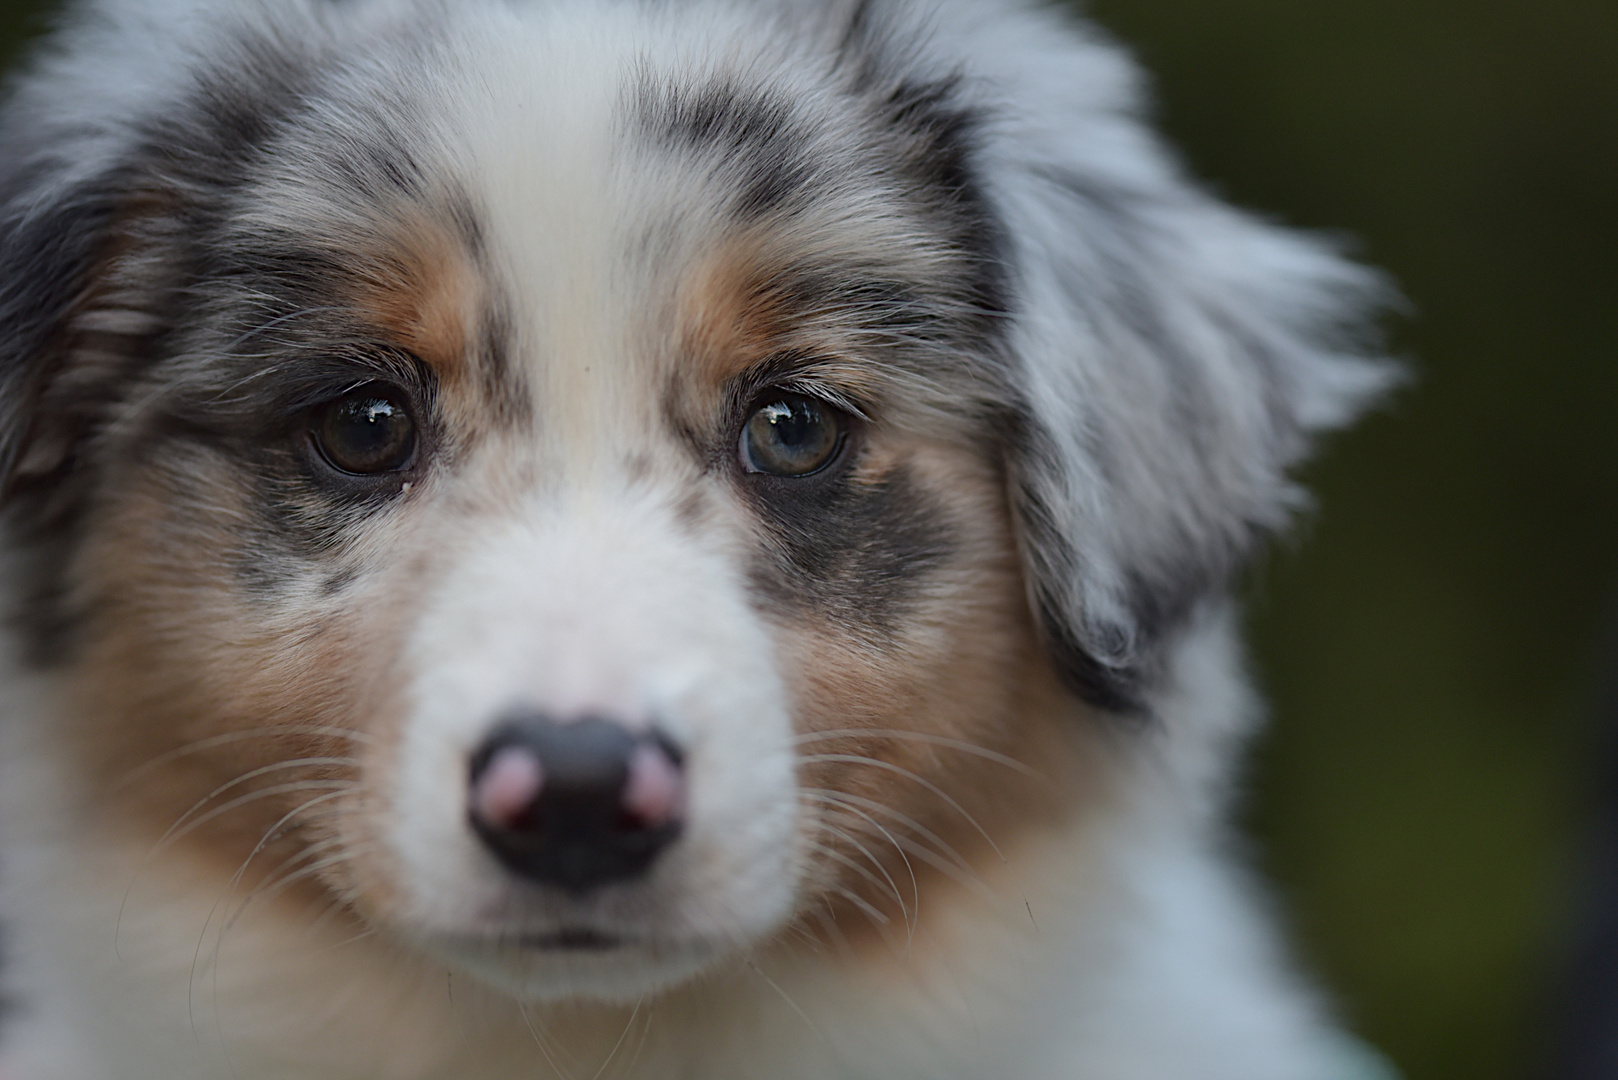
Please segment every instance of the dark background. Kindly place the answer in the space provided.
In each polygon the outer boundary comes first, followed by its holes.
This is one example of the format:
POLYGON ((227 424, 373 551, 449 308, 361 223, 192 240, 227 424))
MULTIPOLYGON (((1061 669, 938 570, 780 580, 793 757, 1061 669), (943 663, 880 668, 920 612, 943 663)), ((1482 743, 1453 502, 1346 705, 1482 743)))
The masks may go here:
MULTIPOLYGON (((1256 861, 1272 879, 1302 952, 1336 994, 1346 1018, 1414 1080, 1546 1076, 1565 1039, 1579 918, 1593 873, 1588 855, 1599 792, 1597 702, 1618 650, 1618 0, 1096 0, 1091 13, 1136 50, 1157 77, 1159 118, 1199 174, 1228 197, 1294 224, 1353 236, 1364 258, 1392 272, 1411 304, 1389 330, 1418 377, 1380 416, 1332 442, 1308 477, 1321 506, 1254 576, 1251 607, 1256 669, 1275 706, 1272 732, 1259 744, 1246 806, 1256 861)), ((42 6, 30 0, 0 0, 0 64, 11 58, 42 6)))
POLYGON ((1098 0, 1093 14, 1136 49, 1158 78, 1160 119, 1198 172, 1229 197, 1295 224, 1347 232, 1367 259, 1393 273, 1410 302, 1410 315, 1390 326, 1395 352, 1409 359, 1418 379, 1384 414, 1332 443, 1309 477, 1321 504, 1299 536, 1254 576, 1251 605, 1257 669, 1274 705, 1274 728, 1259 748, 1248 807, 1260 863, 1275 880, 1304 952, 1337 994, 1347 1018, 1415 1080, 1547 1076, 1565 1032, 1566 976, 1588 866, 1585 845, 1596 794, 1597 695, 1618 651, 1618 105, 1618 1, 1591 0, 1098 0))

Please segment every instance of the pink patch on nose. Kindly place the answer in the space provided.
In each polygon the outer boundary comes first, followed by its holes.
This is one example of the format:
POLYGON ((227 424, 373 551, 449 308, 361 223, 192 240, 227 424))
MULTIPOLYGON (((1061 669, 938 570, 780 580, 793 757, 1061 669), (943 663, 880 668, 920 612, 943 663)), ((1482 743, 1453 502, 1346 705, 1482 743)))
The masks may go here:
POLYGON ((630 758, 623 805, 625 810, 649 828, 658 828, 677 821, 684 813, 685 790, 681 772, 665 752, 654 745, 644 742, 637 745, 630 758))
POLYGON ((472 800, 472 811, 482 822, 500 828, 512 828, 539 796, 544 784, 543 769, 537 756, 529 749, 519 746, 508 746, 498 751, 485 767, 477 781, 472 800))

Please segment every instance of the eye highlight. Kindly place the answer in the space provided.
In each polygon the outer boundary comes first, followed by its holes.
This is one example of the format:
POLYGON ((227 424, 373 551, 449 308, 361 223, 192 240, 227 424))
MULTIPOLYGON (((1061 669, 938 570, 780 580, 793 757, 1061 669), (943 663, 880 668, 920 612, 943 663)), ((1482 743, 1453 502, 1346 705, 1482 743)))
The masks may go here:
POLYGON ((355 475, 376 475, 400 470, 410 464, 416 447, 416 425, 399 392, 385 385, 371 384, 356 389, 320 407, 313 416, 312 436, 320 453, 331 466, 342 472, 355 475))
POLYGON ((836 458, 845 441, 846 424, 841 413, 830 405, 802 395, 782 393, 757 406, 742 429, 739 450, 740 462, 748 472, 795 478, 809 476, 822 470, 836 458))

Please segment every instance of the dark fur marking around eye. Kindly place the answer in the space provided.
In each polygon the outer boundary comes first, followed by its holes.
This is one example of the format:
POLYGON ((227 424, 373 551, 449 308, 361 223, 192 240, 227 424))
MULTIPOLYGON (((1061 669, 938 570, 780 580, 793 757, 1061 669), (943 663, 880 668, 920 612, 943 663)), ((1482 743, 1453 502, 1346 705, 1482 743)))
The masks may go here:
MULTIPOLYGON (((432 372, 422 361, 381 350, 363 350, 350 357, 305 358, 281 378, 265 381, 230 401, 198 389, 168 399, 161 432, 151 430, 153 453, 164 453, 188 445, 213 456, 218 480, 245 484, 244 521, 231 559, 238 580, 248 593, 266 598, 315 570, 328 585, 346 573, 336 561, 350 535, 399 499, 444 450, 433 419, 436 388, 432 372), (414 462, 404 471, 368 476, 342 476, 321 460, 310 438, 309 425, 315 405, 338 398, 345 390, 379 380, 394 388, 415 419, 418 445, 414 462)), ((184 502, 207 499, 207 489, 184 502)))
MULTIPOLYGON (((955 272, 924 283, 873 279, 868 268, 798 266, 771 279, 786 311, 835 318, 858 340, 905 343, 883 349, 884 362, 916 370, 930 378, 954 374, 1001 385, 1007 401, 1015 402, 1021 378, 1004 343, 1015 294, 1006 270, 1010 258, 1003 228, 972 167, 984 117, 964 102, 961 76, 895 77, 905 45, 892 39, 877 5, 862 2, 850 17, 834 66, 854 107, 870 116, 872 145, 863 166, 874 166, 895 185, 911 210, 958 253, 955 272)), ((764 595, 833 609, 866 625, 891 625, 892 614, 947 549, 947 535, 922 525, 927 516, 911 504, 902 475, 866 491, 832 487, 759 501, 776 532, 755 576, 764 595)), ((1034 568, 1030 599, 1057 674, 1075 694, 1099 708, 1125 716, 1144 716, 1145 662, 1106 638, 1108 627, 1081 627, 1057 583, 1072 580, 1082 554, 1074 551, 1034 487, 1025 484, 1017 495, 1025 548, 1034 568)), ((689 146, 766 155, 790 165, 795 197, 818 195, 783 139, 788 130, 779 107, 730 85, 663 112, 665 137, 689 146)), ((1185 615, 1201 581, 1132 581, 1133 607, 1143 639, 1154 640, 1185 615)), ((1012 406, 986 408, 985 421, 997 429, 1009 457, 1027 471, 1059 466, 1040 462, 1031 417, 1012 406)), ((705 441, 695 432, 685 431, 694 448, 705 441)))
MULTIPOLYGON (((183 444, 212 448, 228 460, 230 475, 257 485, 249 506, 255 520, 228 558, 246 592, 267 597, 309 571, 311 558, 326 567, 346 536, 391 495, 379 489, 340 495, 311 483, 303 456, 287 451, 287 432, 272 428, 293 409, 292 396, 333 392, 366 377, 391 377, 397 364, 344 366, 349 359, 378 349, 386 335, 364 313, 334 306, 333 299, 345 295, 352 266, 302 235, 257 229, 243 235, 234 223, 246 197, 219 182, 211 189, 200 179, 188 187, 187 200, 166 208, 162 229, 145 238, 146 254, 175 280, 148 303, 165 310, 158 323, 170 329, 137 349, 125 342, 126 369, 98 386, 105 400, 75 438, 88 444, 148 367, 169 364, 170 392, 120 437, 127 453, 183 444), (200 366, 174 357, 212 355, 219 362, 200 366), (211 319, 197 320, 198 308, 212 311, 211 319)), ((509 386, 502 348, 507 325, 504 313, 494 308, 478 315, 467 356, 497 424, 515 424, 521 419, 523 395, 509 386)), ((27 640, 42 642, 41 662, 65 658, 75 615, 64 608, 59 580, 72 544, 40 545, 53 565, 30 608, 27 640)), ((449 219, 452 230, 474 255, 483 246, 472 208, 453 198, 426 208, 449 219)), ((376 153, 364 152, 356 169, 380 170, 378 182, 391 189, 410 187, 408 163, 382 170, 376 153)), ((41 487, 58 499, 67 488, 59 476, 41 487)), ((60 514, 50 533, 60 540, 70 519, 60 514)), ((88 469, 80 469, 80 487, 89 492, 96 482, 88 469)))
MULTIPOLYGON (((164 500, 178 527, 218 538, 211 556, 230 572, 245 598, 273 603, 294 586, 312 582, 326 598, 344 591, 357 576, 345 553, 346 541, 375 515, 399 499, 415 473, 347 480, 319 461, 301 422, 303 391, 328 396, 333 391, 270 382, 261 391, 224 403, 205 395, 170 397, 118 451, 132 456, 118 465, 163 478, 164 500), (232 526, 226 535, 216 530, 221 505, 232 510, 232 526)), ((347 375, 348 384, 365 379, 364 371, 347 375)))
POLYGON ((249 596, 272 602, 291 586, 314 575, 323 596, 331 597, 347 589, 359 576, 359 570, 345 559, 344 542, 375 515, 402 498, 404 480, 355 495, 334 492, 308 480, 304 460, 297 454, 284 454, 279 464, 259 464, 250 481, 246 520, 231 562, 238 583, 249 596))
POLYGON ((875 480, 862 480, 834 469, 822 476, 799 480, 770 477, 750 477, 744 485, 764 527, 765 541, 751 573, 755 590, 764 600, 822 612, 847 625, 883 636, 893 633, 907 606, 924 587, 929 576, 947 561, 956 546, 943 512, 902 466, 875 480))

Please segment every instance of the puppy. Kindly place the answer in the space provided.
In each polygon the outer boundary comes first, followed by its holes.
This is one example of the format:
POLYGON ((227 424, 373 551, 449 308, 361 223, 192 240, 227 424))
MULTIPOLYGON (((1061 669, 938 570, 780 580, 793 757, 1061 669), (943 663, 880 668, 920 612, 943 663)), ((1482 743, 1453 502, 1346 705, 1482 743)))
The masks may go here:
POLYGON ((1243 675, 1229 592, 1245 558, 1301 502, 1286 470, 1389 382, 1363 332, 1379 281, 1322 246, 1225 207, 1192 185, 1141 122, 1138 72, 1092 29, 1018 0, 96 0, 75 10, 14 85, 0 124, 0 386, 8 629, 0 787, 9 1023, 0 1044, 10 1080, 510 1080, 535 1077, 721 1080, 1328 1080, 1345 1075, 1341 1036, 1288 965, 1225 848, 1223 805, 1237 747, 1259 712, 1243 675))

